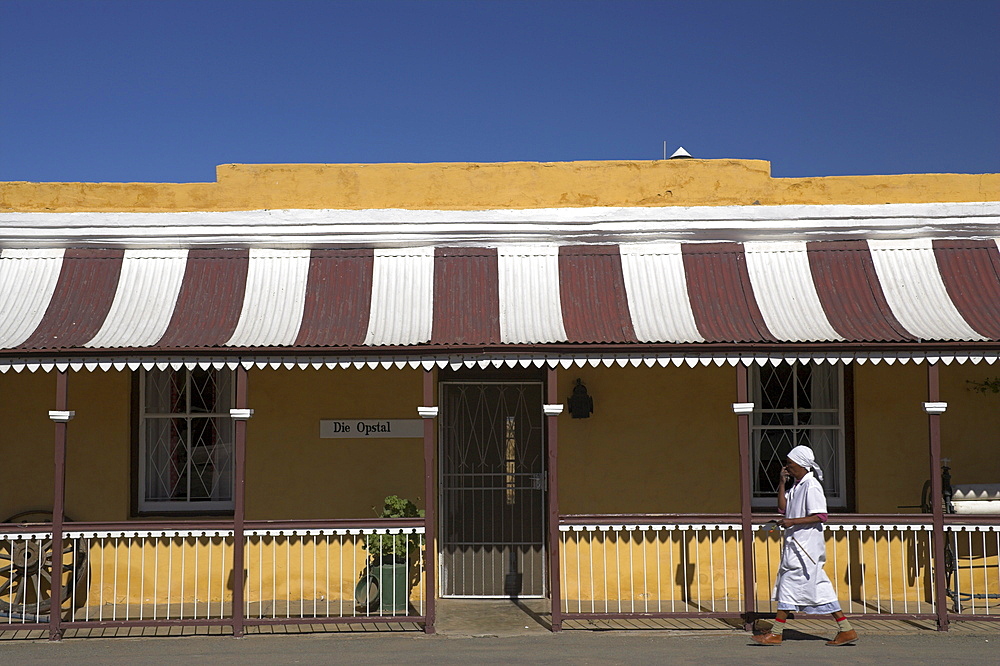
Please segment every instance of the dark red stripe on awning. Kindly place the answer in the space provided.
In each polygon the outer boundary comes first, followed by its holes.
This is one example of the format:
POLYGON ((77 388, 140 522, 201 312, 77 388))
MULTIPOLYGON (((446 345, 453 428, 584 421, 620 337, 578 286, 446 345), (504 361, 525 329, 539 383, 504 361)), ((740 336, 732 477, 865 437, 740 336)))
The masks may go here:
POLYGON ((124 254, 124 250, 98 249, 67 249, 54 292, 42 320, 32 335, 20 347, 39 349, 80 347, 92 339, 100 329, 112 305, 119 281, 124 254))
POLYGON ((898 321, 887 302, 876 272, 867 241, 824 241, 807 243, 807 253, 814 282, 822 306, 832 326, 846 341, 901 341, 914 339, 898 321))
POLYGON ((363 344, 366 337, 370 315, 374 251, 370 249, 353 250, 313 250, 311 254, 302 324, 295 342, 295 346, 339 346, 363 344))
POLYGON ((995 340, 1000 339, 1000 255, 996 243, 991 241, 935 240, 933 246, 940 273, 949 296, 963 317, 973 329, 985 337, 995 340))
POLYGON ((501 340, 499 317, 499 281, 497 252, 495 248, 435 248, 432 344, 499 344, 501 340))
POLYGON ((698 330, 708 342, 747 342, 776 341, 767 327, 757 304, 749 276, 742 244, 735 243, 682 244, 682 254, 689 297, 698 330))
POLYGON ((249 261, 249 250, 203 250, 194 249, 189 251, 184 276, 173 315, 165 333, 156 346, 161 347, 198 347, 223 345, 230 339, 238 323, 244 299, 249 261))
POLYGON ((563 246, 559 248, 559 278, 561 305, 567 340, 571 342, 637 342, 629 311, 619 250, 617 245, 591 246, 563 246))

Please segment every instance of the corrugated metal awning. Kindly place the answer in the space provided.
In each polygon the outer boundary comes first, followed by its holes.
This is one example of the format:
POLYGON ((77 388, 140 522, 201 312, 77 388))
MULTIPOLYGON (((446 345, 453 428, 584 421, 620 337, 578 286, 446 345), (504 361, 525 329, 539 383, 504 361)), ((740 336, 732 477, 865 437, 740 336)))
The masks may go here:
POLYGON ((516 245, 487 248, 420 247, 403 249, 239 250, 3 249, 0 253, 0 348, 12 355, 111 350, 216 353, 249 348, 278 354, 305 348, 368 348, 582 344, 622 345, 724 343, 738 344, 914 342, 984 342, 1000 340, 1000 251, 995 240, 920 240, 687 243, 674 242, 607 245, 516 245))

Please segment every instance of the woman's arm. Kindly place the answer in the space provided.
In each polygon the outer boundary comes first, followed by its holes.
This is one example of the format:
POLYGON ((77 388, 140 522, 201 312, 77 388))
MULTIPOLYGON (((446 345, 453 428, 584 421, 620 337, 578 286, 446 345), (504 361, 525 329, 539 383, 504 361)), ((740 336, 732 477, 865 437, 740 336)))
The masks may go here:
POLYGON ((788 476, 786 470, 782 468, 779 474, 779 480, 777 490, 777 494, 778 512, 782 514, 786 513, 786 481, 788 476))
POLYGON ((826 514, 812 514, 805 517, 789 519, 790 518, 782 518, 777 520, 776 522, 783 527, 789 527, 795 525, 802 525, 825 522, 826 514))

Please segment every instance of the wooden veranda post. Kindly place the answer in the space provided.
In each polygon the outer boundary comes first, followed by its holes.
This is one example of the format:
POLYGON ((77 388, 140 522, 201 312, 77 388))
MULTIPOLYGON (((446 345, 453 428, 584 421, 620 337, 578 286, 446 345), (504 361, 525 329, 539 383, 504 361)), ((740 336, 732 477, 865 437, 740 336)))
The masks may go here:
POLYGON ((438 411, 435 400, 435 371, 426 369, 423 374, 423 407, 418 412, 423 419, 424 471, 425 517, 425 573, 425 634, 435 634, 436 606, 436 496, 435 472, 436 460, 436 445, 435 428, 438 411))
POLYGON ((939 380, 939 367, 937 363, 928 363, 928 401, 922 405, 928 417, 930 461, 930 494, 932 510, 932 532, 934 592, 938 631, 947 631, 949 627, 946 586, 945 558, 944 509, 942 501, 943 493, 941 474, 941 453, 940 416, 946 409, 947 403, 940 401, 939 380))
POLYGON ((68 410, 68 380, 67 371, 63 370, 56 373, 56 389, 55 410, 49 411, 49 417, 55 423, 54 446, 54 471, 51 556, 51 577, 50 584, 51 606, 49 622, 49 638, 53 641, 59 641, 62 634, 61 621, 61 611, 63 591, 62 573, 63 567, 63 542, 65 503, 65 469, 68 423, 76 413, 68 410))
POLYGON ((554 632, 562 630, 560 574, 558 478, 558 417, 563 407, 559 399, 557 378, 558 374, 555 367, 549 367, 546 376, 546 403, 543 408, 546 416, 547 436, 547 492, 549 576, 551 600, 551 630, 554 632))
POLYGON ((752 631, 756 613, 756 600, 753 549, 754 538, 752 520, 751 491, 750 419, 754 406, 749 400, 749 366, 740 364, 736 366, 737 372, 737 402, 732 405, 738 419, 739 463, 740 467, 740 487, 742 566, 744 609, 744 628, 752 631))
POLYGON ((244 633, 245 614, 244 609, 244 570, 245 544, 244 533, 245 511, 246 441, 246 430, 247 420, 252 414, 252 410, 248 409, 248 374, 246 368, 239 364, 235 372, 235 408, 231 410, 231 416, 234 420, 235 476, 233 492, 233 578, 232 619, 233 637, 242 637, 244 633))

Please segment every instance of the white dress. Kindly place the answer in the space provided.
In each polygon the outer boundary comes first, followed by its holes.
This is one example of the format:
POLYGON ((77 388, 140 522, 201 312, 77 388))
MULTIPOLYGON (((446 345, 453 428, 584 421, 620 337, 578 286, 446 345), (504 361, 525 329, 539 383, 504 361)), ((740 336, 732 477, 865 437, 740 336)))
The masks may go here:
MULTIPOLYGON (((771 599, 778 602, 778 610, 792 610, 805 613, 829 613, 841 610, 831 581, 823 569, 826 557, 822 522, 803 525, 797 525, 784 529, 781 561, 771 599)), ((827 514, 827 504, 822 486, 811 471, 786 491, 786 518, 800 518, 815 514, 827 514)))

